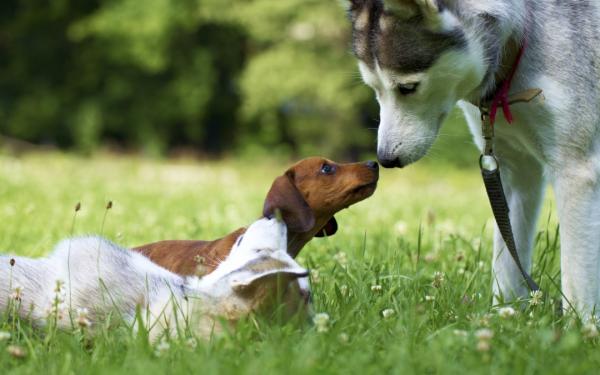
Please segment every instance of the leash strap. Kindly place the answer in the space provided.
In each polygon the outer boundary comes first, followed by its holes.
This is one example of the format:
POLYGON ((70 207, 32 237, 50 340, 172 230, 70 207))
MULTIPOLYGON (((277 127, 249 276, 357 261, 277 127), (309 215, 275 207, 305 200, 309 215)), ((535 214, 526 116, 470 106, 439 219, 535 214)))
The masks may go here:
POLYGON ((500 107, 506 120, 510 125, 513 121, 513 116, 510 109, 511 105, 517 103, 528 103, 538 97, 543 98, 541 89, 531 89, 509 96, 512 81, 522 60, 527 43, 527 38, 524 38, 513 65, 508 75, 490 101, 486 103, 480 103, 479 107, 481 112, 482 131, 485 142, 484 149, 479 161, 482 177, 495 219, 502 238, 520 273, 531 291, 538 291, 539 287, 523 267, 517 250, 509 214, 509 206, 506 199, 501 179, 499 163, 494 154, 494 127, 498 110, 500 107))
MULTIPOLYGON (((540 290, 537 284, 525 270, 520 260, 516 246, 509 214, 510 210, 505 196, 500 174, 499 164, 494 152, 493 144, 494 138, 494 123, 490 114, 486 108, 481 106, 482 133, 485 141, 484 152, 481 156, 479 161, 481 173, 494 216, 501 235, 518 269, 530 290, 535 291, 540 290)), ((507 97, 505 101, 507 107, 514 103, 523 102, 529 102, 542 94, 542 91, 538 89, 532 89, 516 94, 511 100, 507 97)))
POLYGON ((508 250, 527 285, 531 291, 538 291, 539 287, 523 267, 519 257, 514 238, 509 214, 510 210, 505 196, 501 179, 499 165, 493 151, 493 142, 494 132, 490 117, 487 112, 482 112, 482 123, 485 142, 484 154, 480 158, 480 168, 485 187, 498 228, 508 250))

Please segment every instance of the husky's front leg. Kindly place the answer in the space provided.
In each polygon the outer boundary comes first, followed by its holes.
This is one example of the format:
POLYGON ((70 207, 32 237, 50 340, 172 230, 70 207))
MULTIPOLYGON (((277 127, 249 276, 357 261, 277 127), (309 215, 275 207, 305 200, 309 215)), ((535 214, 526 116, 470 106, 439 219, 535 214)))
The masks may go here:
POLYGON ((558 214, 560 222, 562 290, 566 300, 563 300, 563 309, 567 310, 572 306, 584 319, 590 317, 593 312, 598 312, 599 305, 600 257, 600 172, 592 160, 569 163, 560 171, 556 171, 554 178, 554 188, 556 193, 558 214))
MULTIPOLYGON (((532 157, 523 153, 522 150, 515 150, 511 146, 500 141, 497 145, 498 156, 500 161, 500 169, 503 186, 510 211, 510 218, 517 248, 522 265, 528 273, 531 269, 533 243, 540 206, 544 195, 545 185, 543 174, 543 167, 532 157)), ((492 276, 494 297, 494 303, 528 296, 528 288, 502 238, 497 226, 495 225, 493 268, 492 276)))

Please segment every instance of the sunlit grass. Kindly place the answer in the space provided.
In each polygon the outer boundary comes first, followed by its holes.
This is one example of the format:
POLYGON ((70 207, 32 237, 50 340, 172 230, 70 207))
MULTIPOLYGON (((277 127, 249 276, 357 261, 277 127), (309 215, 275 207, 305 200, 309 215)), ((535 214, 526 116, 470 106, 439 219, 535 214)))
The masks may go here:
MULTIPOLYGON (((81 373, 272 373, 588 373, 598 371, 600 358, 593 332, 568 317, 557 315, 558 254, 555 219, 550 218, 549 204, 544 211, 537 243, 535 278, 541 281, 545 294, 539 305, 525 304, 500 313, 490 305, 491 218, 477 171, 427 162, 399 171, 382 171, 380 186, 374 197, 337 215, 340 231, 331 238, 313 240, 301 253, 300 262, 313 270, 315 312, 322 314, 318 324, 278 325, 260 317, 243 323, 236 332, 210 342, 173 341, 161 347, 153 347, 127 327, 101 328, 93 340, 80 332, 50 332, 4 317, 0 322, 0 331, 11 333, 11 338, 0 338, 0 373, 81 373), (16 358, 14 347, 24 349, 24 358, 16 358)), ((45 152, 22 157, 0 156, 0 251, 37 257, 48 253, 62 237, 99 232, 122 245, 133 246, 161 239, 213 239, 252 222, 261 212, 263 198, 273 178, 283 172, 288 162, 230 161, 217 162, 177 161, 154 161, 132 157, 104 156, 88 159, 45 152), (81 206, 72 229, 74 206, 80 201, 81 206), (107 201, 114 202, 102 226, 107 201)))

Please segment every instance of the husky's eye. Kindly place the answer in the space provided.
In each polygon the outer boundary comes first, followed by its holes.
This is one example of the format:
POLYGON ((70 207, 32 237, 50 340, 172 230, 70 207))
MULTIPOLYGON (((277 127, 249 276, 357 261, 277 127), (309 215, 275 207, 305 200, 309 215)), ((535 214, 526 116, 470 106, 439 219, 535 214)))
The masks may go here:
POLYGON ((334 174, 335 173, 335 169, 332 165, 325 163, 321 166, 321 168, 320 172, 323 174, 328 175, 334 174))
POLYGON ((403 84, 399 84, 396 88, 397 91, 400 95, 405 96, 415 93, 419 85, 418 81, 415 83, 403 84))

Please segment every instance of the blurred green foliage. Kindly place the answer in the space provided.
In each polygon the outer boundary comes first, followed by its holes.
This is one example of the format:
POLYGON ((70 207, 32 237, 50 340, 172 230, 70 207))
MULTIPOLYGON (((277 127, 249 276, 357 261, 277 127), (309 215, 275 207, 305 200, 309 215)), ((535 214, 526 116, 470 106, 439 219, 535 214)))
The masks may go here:
POLYGON ((339 158, 358 158, 363 152, 374 150, 378 111, 373 95, 361 82, 349 46, 350 30, 341 1, 328 0, 176 0, 14 0, 0 2, 0 135, 89 153, 106 142, 128 149, 132 148, 158 155, 184 145, 205 154, 220 155, 231 152, 276 154, 293 156, 317 153, 339 158))
POLYGON ((307 148, 326 153, 342 153, 368 146, 373 142, 361 118, 373 108, 371 94, 356 80, 354 62, 348 52, 348 31, 342 7, 334 1, 289 0, 281 3, 270 0, 241 1, 213 0, 128 0, 108 1, 86 0, 19 0, 0 3, 0 133, 35 143, 49 143, 90 152, 103 141, 111 141, 127 147, 141 147, 152 153, 161 153, 174 146, 189 145, 209 154, 254 147, 298 153, 307 148))

